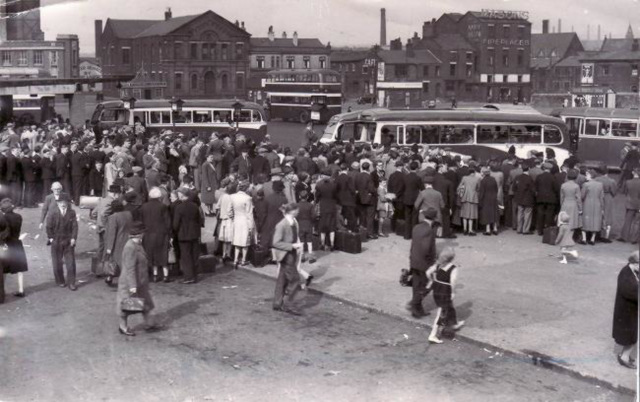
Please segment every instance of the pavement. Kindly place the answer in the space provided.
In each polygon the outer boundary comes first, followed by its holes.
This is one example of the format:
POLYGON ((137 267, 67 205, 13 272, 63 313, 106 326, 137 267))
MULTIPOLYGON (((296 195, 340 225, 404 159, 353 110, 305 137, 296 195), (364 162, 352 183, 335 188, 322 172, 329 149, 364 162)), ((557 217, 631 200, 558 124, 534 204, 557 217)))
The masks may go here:
MULTIPOLYGON (((618 272, 626 263, 626 258, 637 246, 617 242, 592 246, 578 246, 579 260, 562 266, 558 261, 559 248, 543 244, 539 236, 516 235, 514 231, 506 230, 498 236, 459 237, 454 240, 437 240, 438 249, 449 245, 456 249, 456 263, 460 268, 455 304, 460 319, 466 320, 467 325, 456 335, 460 339, 511 355, 570 375, 580 377, 605 387, 629 393, 636 392, 636 373, 619 365, 616 359, 617 348, 611 336, 612 318, 618 272)), ((411 296, 411 289, 399 286, 400 269, 408 267, 410 242, 392 234, 388 237, 363 243, 363 253, 354 255, 337 252, 317 252, 317 263, 304 266, 315 277, 312 287, 315 291, 361 307, 429 327, 436 307, 431 296, 425 299, 425 309, 432 312, 431 316, 418 320, 411 318, 405 307, 411 296)), ((275 279, 277 272, 275 264, 260 268, 247 267, 250 271, 275 279)), ((428 335, 425 329, 424 343, 428 335)))

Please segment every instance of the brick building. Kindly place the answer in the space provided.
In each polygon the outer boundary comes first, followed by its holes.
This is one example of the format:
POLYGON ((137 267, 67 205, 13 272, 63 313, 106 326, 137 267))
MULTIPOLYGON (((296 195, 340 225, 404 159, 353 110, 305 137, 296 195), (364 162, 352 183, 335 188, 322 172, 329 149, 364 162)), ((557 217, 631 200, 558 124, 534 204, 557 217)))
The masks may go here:
POLYGON ((377 78, 377 67, 379 58, 378 54, 379 48, 373 48, 368 50, 339 50, 331 53, 331 69, 337 71, 341 74, 342 90, 343 97, 348 99, 367 98, 374 97, 377 78))
POLYGON ((585 52, 582 44, 576 33, 548 33, 548 24, 544 23, 542 34, 532 34, 531 57, 532 88, 535 93, 554 93, 567 92, 580 85, 580 66, 579 57, 585 52))
POLYGON ((258 101, 263 99, 262 82, 267 76, 267 71, 283 69, 294 70, 328 69, 331 64, 331 45, 324 45, 318 38, 300 38, 295 31, 290 38, 285 31, 279 38, 275 38, 275 33, 272 26, 270 26, 266 37, 254 37, 250 39, 250 63, 249 98, 258 101))
MULTIPOLYGON (((249 35, 238 23, 234 24, 211 11, 189 16, 173 17, 169 8, 165 15, 165 20, 107 20, 103 30, 101 20, 96 21, 96 51, 102 62, 103 75, 136 74, 142 70, 147 72, 149 81, 165 83, 164 88, 144 89, 140 94, 143 99, 176 97, 189 98, 221 98, 246 97, 247 79, 249 72, 249 35)), ((109 96, 121 96, 119 89, 115 84, 105 84, 105 94, 109 96)))

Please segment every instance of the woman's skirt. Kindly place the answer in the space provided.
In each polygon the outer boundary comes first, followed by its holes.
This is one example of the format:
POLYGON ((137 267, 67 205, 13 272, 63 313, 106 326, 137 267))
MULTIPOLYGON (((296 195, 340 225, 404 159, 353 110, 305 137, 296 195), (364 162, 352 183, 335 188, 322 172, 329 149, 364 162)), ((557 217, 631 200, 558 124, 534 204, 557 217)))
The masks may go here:
POLYGON ((477 219, 478 217, 478 204, 476 203, 464 202, 463 201, 460 213, 460 217, 463 219, 477 219))

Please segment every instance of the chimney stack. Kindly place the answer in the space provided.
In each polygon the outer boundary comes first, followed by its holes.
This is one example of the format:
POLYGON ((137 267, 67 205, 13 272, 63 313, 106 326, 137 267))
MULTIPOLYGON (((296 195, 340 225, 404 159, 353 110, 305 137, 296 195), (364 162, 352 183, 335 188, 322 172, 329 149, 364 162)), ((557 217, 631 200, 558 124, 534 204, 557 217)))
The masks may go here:
POLYGON ((601 26, 602 25, 598 24, 597 29, 597 39, 600 40, 601 40, 601 26))
POLYGON ((292 38, 293 38, 293 44, 294 46, 298 46, 298 36, 297 31, 294 31, 292 38))
POLYGON ((544 34, 548 34, 549 32, 549 21, 548 19, 544 19, 543 21, 542 19, 542 33, 544 34))
POLYGON ((268 33, 268 38, 270 42, 273 42, 275 40, 274 29, 273 31, 273 26, 269 26, 268 33))
POLYGON ((558 33, 562 33, 562 20, 560 19, 558 19, 558 23, 557 30, 558 33))
POLYGON ((241 28, 242 30, 246 30, 245 27, 245 23, 243 20, 241 23, 241 28))
POLYGON ((386 32, 386 10, 385 8, 381 8, 381 15, 380 36, 380 46, 385 46, 387 45, 386 32))
POLYGON ((103 29, 103 21, 101 20, 95 20, 94 24, 95 50, 95 57, 100 58, 101 56, 101 52, 102 48, 101 43, 101 37, 103 29))
POLYGON ((170 20, 172 18, 172 14, 171 9, 172 8, 168 7, 164 14, 165 16, 165 21, 170 20))
POLYGON ((590 40, 590 25, 587 25, 587 40, 590 40))

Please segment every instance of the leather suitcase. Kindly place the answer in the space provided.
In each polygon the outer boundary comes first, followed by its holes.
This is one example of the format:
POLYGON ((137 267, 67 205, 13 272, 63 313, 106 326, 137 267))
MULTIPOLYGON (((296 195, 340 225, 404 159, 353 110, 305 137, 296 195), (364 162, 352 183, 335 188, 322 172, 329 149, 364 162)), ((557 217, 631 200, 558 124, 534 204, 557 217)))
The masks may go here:
POLYGON ((395 234, 399 236, 404 237, 406 232, 406 221, 404 220, 397 220, 395 224, 395 234))
POLYGON ((263 267, 268 264, 271 259, 272 255, 270 248, 266 248, 259 246, 254 246, 249 247, 248 256, 249 262, 253 265, 251 266, 258 268, 263 267))
POLYGON ((559 229, 557 226, 552 226, 545 228, 543 232, 543 238, 542 242, 545 244, 551 245, 555 245, 555 242, 557 238, 559 229))
POLYGON ((356 233, 345 232, 341 231, 342 232, 336 232, 335 238, 336 248, 337 250, 345 252, 352 254, 357 254, 362 252, 362 244, 360 234, 356 233))
POLYGON ((205 273, 214 273, 215 271, 218 260, 216 257, 209 255, 201 255, 198 260, 198 268, 197 272, 200 274, 205 273))

